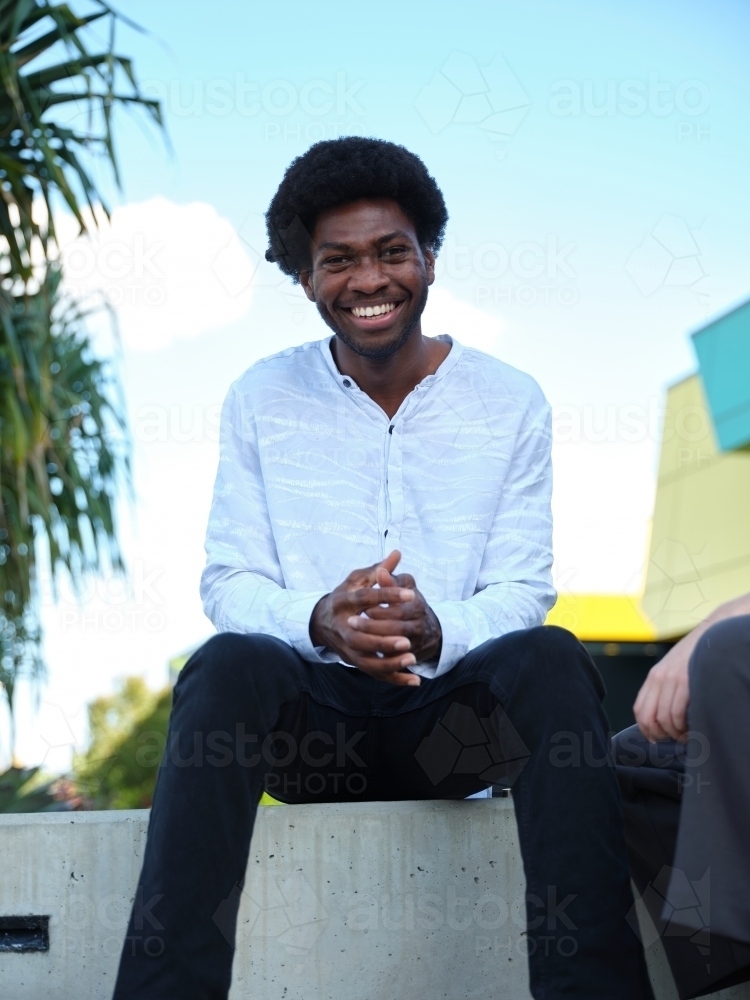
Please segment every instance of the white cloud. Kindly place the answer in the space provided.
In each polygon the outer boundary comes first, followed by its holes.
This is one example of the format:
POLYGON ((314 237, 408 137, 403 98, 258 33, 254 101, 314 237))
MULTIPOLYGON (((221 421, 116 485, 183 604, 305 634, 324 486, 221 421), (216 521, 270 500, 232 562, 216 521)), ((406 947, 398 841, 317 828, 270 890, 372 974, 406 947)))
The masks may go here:
POLYGON ((454 337, 463 345, 473 347, 492 354, 497 354, 504 325, 500 319, 454 296, 444 288, 433 286, 430 291, 422 322, 423 332, 429 336, 448 334, 454 337))
POLYGON ((108 222, 105 218, 91 236, 78 237, 76 223, 69 214, 57 220, 68 291, 78 298, 93 303, 104 301, 115 309, 124 343, 129 347, 144 350, 161 348, 178 338, 193 338, 241 318, 249 308, 259 253, 237 235, 230 222, 209 205, 197 201, 182 206, 161 197, 116 208, 108 222))
MULTIPOLYGON (((238 231, 210 205, 197 201, 183 206, 161 197, 116 208, 109 220, 101 216, 91 235, 80 237, 76 221, 67 213, 56 220, 66 277, 65 289, 77 299, 95 305, 104 302, 114 309, 125 346, 138 350, 160 350, 179 338, 195 338, 247 316, 249 338, 263 354, 273 353, 274 347, 326 335, 312 304, 307 301, 302 290, 262 258, 265 243, 264 218, 257 212, 246 218, 238 231)), ((431 287, 422 327, 428 336, 450 333, 464 344, 495 354, 503 327, 502 320, 456 297, 443 287, 431 287)))

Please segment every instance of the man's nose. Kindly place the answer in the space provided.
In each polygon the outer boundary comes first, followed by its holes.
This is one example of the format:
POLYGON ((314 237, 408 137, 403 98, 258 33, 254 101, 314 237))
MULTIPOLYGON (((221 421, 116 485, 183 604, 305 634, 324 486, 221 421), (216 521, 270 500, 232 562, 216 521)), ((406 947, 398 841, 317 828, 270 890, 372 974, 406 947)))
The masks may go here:
POLYGON ((367 256, 360 259, 353 271, 349 283, 349 289, 368 294, 372 294, 388 284, 388 277, 385 273, 381 262, 376 258, 367 256))

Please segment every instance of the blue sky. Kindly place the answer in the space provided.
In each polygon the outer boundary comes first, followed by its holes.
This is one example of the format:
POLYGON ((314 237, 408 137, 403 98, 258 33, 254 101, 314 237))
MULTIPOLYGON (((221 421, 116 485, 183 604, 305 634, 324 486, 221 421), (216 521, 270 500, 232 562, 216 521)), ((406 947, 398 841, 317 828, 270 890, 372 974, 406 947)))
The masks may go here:
POLYGON ((115 254, 153 251, 142 287, 128 277, 108 280, 119 298, 123 341, 121 364, 135 440, 136 504, 123 512, 124 537, 135 580, 128 595, 110 581, 80 607, 71 600, 44 608, 49 677, 38 713, 22 704, 20 755, 60 767, 85 735, 83 706, 126 673, 142 673, 154 687, 164 682, 166 658, 211 634, 197 596, 205 522, 216 461, 215 417, 228 384, 258 357, 326 334, 313 310, 259 258, 264 249, 261 217, 287 164, 316 138, 355 131, 401 142, 422 156, 443 189, 451 216, 441 270, 425 323, 428 333, 450 333, 534 374, 556 409, 556 573, 561 590, 637 593, 646 553, 658 446, 659 412, 667 385, 696 366, 687 332, 750 292, 747 179, 750 144, 750 75, 746 52, 750 11, 745 3, 535 2, 394 3, 321 7, 293 0, 282 5, 226 0, 156 4, 129 0, 122 9, 151 34, 121 31, 119 49, 132 57, 147 92, 164 99, 171 152, 152 130, 121 114, 119 148, 125 184, 108 238, 115 254))

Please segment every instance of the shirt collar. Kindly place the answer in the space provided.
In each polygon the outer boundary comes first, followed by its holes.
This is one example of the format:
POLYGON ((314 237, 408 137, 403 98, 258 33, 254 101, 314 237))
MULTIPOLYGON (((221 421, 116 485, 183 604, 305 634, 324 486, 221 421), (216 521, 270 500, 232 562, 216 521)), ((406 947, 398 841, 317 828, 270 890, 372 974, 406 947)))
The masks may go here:
MULTIPOLYGON (((431 385, 442 379, 455 365, 463 352, 463 346, 453 338, 442 333, 434 339, 451 344, 451 349, 434 374, 423 379, 420 385, 431 385)), ((355 381, 349 376, 344 376, 337 367, 331 351, 332 336, 319 342, 320 349, 328 368, 333 376, 340 385, 344 384, 345 380, 349 381, 352 385, 356 385, 355 381)))

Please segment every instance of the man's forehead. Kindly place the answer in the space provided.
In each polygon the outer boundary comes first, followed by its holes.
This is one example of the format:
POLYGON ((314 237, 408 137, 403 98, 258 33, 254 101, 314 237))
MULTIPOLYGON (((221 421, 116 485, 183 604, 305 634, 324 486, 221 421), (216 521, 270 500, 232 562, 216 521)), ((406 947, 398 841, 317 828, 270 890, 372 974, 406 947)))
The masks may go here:
POLYGON ((329 244, 353 246, 359 244, 372 244, 399 237, 417 241, 413 224, 396 202, 389 199, 363 199, 326 210, 318 217, 313 235, 313 242, 319 250, 329 244))

